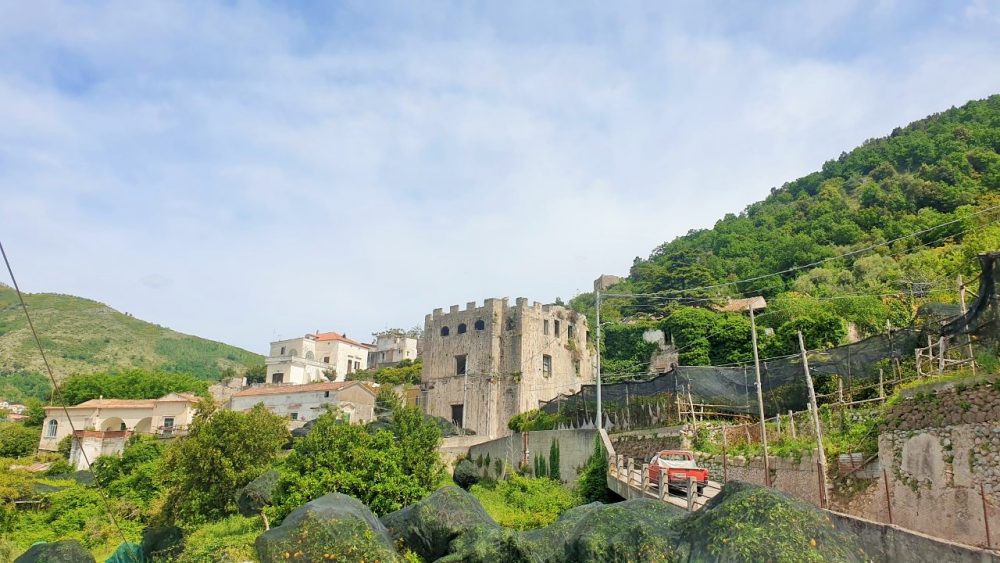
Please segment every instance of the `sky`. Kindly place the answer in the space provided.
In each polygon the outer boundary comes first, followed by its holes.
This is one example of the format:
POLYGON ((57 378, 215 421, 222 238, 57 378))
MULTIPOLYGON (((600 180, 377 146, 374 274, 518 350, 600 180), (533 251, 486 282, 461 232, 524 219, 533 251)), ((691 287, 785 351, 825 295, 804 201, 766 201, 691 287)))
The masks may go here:
POLYGON ((1000 92, 1000 0, 897 0, 774 2, 307 1, 303 2, 72 2, 0 0, 0 235, 23 290, 85 296, 154 323, 264 353, 270 340, 332 329, 367 342, 375 330, 417 326, 434 309, 502 296, 548 302, 587 291, 600 273, 626 274, 634 258, 691 229, 705 228, 865 141, 927 115, 1000 92))

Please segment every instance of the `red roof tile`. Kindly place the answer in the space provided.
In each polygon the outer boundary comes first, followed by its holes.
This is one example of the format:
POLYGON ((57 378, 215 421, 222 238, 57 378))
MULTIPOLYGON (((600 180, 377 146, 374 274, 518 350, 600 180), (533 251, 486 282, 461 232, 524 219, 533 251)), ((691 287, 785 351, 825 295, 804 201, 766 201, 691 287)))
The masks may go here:
POLYGON ((330 332, 320 333, 318 332, 314 334, 316 341, 329 341, 333 340, 340 341, 356 346, 366 348, 371 348, 370 345, 358 342, 348 338, 342 334, 335 332, 330 332))

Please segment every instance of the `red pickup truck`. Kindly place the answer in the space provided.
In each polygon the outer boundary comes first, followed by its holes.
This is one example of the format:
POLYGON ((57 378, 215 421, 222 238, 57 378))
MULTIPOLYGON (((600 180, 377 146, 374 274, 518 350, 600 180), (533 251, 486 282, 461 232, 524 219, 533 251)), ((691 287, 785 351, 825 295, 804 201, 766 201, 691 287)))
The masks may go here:
POLYGON ((695 478, 697 494, 701 495, 708 482, 708 469, 698 467, 691 451, 675 450, 664 450, 655 454, 650 461, 649 468, 649 482, 654 483, 659 483, 660 473, 666 470, 666 481, 669 487, 686 491, 688 487, 689 479, 695 478))

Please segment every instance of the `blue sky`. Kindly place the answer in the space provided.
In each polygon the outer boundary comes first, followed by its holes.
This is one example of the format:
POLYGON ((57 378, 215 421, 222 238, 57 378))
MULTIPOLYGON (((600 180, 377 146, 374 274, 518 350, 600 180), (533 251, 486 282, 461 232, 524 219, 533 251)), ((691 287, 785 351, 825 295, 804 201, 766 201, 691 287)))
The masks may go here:
POLYGON ((319 329, 340 330, 362 340, 383 327, 418 325, 432 309, 493 296, 525 297, 546 302, 587 290, 597 274, 626 272, 633 258, 690 229, 704 227, 870 138, 934 112, 1000 91, 1000 0, 900 2, 320 2, 0 2, 0 232, 25 289, 83 295, 165 326, 263 351, 269 340, 319 329))

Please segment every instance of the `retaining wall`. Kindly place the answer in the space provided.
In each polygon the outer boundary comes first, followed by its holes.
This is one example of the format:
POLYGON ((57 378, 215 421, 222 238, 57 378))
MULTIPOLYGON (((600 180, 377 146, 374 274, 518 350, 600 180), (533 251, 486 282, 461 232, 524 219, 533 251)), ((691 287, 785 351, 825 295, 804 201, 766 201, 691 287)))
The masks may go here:
POLYGON ((917 563, 1000 563, 1000 557, 998 553, 943 540, 902 528, 832 511, 826 511, 837 528, 856 537, 862 547, 873 561, 890 563, 903 561, 917 563))
MULTIPOLYGON (((554 440, 558 440, 560 453, 560 477, 567 484, 574 484, 580 471, 594 451, 596 431, 588 429, 564 429, 527 432, 528 464, 532 468, 535 455, 543 455, 548 463, 551 445, 554 440)), ((468 450, 469 457, 475 461, 481 456, 485 459, 488 455, 491 463, 490 475, 496 478, 495 460, 501 459, 512 467, 518 467, 524 459, 524 449, 525 439, 523 433, 516 433, 510 436, 493 440, 472 446, 468 450)))

